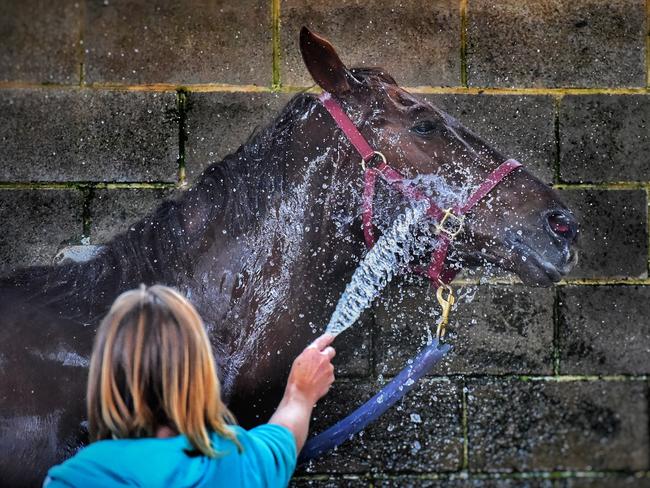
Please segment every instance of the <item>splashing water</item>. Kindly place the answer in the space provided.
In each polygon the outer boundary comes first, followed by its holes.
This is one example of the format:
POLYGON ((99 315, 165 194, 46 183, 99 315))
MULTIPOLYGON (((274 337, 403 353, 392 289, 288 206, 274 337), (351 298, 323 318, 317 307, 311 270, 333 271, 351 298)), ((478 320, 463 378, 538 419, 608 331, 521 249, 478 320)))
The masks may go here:
POLYGON ((356 322, 363 310, 368 308, 381 291, 392 279, 395 273, 399 268, 404 266, 415 257, 425 252, 430 244, 426 244, 424 239, 415 238, 416 230, 424 230, 423 221, 430 204, 425 200, 417 200, 399 216, 395 220, 390 228, 382 235, 357 268, 339 300, 325 332, 336 335, 347 329, 356 322))

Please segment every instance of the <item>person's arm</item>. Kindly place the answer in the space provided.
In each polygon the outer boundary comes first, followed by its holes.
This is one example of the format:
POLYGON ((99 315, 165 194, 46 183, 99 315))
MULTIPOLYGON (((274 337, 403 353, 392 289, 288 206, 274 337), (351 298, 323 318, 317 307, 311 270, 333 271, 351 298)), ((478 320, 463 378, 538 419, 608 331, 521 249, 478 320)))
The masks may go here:
POLYGON ((297 357, 292 366, 283 398, 275 412, 269 421, 270 424, 277 424, 285 427, 293 433, 296 442, 297 452, 301 450, 307 438, 311 413, 316 402, 327 393, 334 380, 334 369, 331 361, 335 354, 334 348, 330 346, 335 336, 330 334, 324 334, 318 338, 297 357))

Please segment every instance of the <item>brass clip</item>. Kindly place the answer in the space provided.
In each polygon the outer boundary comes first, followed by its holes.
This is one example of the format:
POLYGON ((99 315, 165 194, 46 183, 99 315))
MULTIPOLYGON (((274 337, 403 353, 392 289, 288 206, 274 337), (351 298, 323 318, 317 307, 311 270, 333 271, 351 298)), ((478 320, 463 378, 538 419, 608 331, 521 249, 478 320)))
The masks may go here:
POLYGON ((440 282, 436 294, 438 302, 442 310, 441 318, 437 326, 436 337, 439 341, 444 337, 447 324, 448 324, 450 313, 455 302, 455 298, 453 290, 449 285, 440 282), (447 297, 443 296, 445 291, 447 292, 447 297))

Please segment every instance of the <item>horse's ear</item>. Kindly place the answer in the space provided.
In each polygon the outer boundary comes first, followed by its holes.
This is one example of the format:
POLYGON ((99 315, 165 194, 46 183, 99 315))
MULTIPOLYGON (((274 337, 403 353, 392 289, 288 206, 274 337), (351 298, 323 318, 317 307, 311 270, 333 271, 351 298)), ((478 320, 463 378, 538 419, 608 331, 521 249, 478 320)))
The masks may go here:
POLYGON ((340 59, 331 43, 325 39, 311 32, 307 27, 303 26, 300 32, 300 47, 303 59, 306 66, 312 77, 317 84, 326 91, 336 95, 341 95, 350 91, 353 83, 357 81, 348 70, 340 59))

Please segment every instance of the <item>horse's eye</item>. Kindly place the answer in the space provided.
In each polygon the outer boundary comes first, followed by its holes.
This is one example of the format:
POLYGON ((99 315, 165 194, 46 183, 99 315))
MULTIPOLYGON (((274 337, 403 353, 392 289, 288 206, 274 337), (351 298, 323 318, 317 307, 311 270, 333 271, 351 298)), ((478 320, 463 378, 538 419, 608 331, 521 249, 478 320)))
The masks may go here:
POLYGON ((430 134, 436 130, 436 125, 433 121, 425 120, 418 123, 412 127, 412 131, 419 135, 426 135, 430 134))

